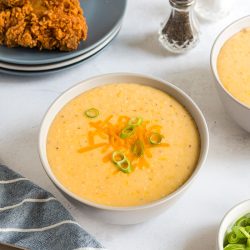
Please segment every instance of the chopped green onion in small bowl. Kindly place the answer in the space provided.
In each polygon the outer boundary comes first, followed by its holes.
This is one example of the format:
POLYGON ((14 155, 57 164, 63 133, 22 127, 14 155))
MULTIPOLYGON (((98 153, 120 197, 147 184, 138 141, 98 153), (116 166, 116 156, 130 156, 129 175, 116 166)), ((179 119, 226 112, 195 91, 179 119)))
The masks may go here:
POLYGON ((218 237, 218 250, 250 250, 250 200, 247 200, 239 204, 234 207, 226 214, 221 223, 219 232, 218 237))

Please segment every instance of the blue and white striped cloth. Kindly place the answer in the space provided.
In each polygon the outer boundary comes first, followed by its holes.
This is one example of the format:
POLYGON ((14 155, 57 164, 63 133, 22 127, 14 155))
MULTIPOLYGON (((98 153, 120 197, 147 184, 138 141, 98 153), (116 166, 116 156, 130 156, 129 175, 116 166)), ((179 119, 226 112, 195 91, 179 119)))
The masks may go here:
POLYGON ((49 193, 31 182, 27 179, 14 172, 5 166, 0 165, 0 243, 14 246, 25 249, 36 250, 77 250, 104 250, 104 248, 76 222, 65 208, 49 193))

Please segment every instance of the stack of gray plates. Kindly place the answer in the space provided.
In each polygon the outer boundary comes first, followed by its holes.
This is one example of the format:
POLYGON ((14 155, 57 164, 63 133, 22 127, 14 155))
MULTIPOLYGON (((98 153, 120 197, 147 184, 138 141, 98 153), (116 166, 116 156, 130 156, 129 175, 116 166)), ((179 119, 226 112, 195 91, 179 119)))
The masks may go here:
POLYGON ((16 48, 8 48, 4 46, 0 46, 0 72, 12 74, 25 75, 33 75, 56 72, 76 65, 88 59, 99 52, 109 44, 116 36, 119 32, 126 7, 126 0, 81 0, 81 5, 84 10, 84 14, 87 20, 88 26, 88 37, 87 41, 81 42, 77 50, 72 52, 47 51, 45 50, 40 51, 36 49, 16 48))

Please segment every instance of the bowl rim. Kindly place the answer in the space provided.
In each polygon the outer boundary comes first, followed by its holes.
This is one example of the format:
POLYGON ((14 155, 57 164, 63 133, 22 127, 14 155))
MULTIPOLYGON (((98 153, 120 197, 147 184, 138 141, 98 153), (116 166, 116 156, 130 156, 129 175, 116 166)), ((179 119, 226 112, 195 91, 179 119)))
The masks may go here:
MULTIPOLYGON (((235 102, 244 108, 248 110, 250 110, 250 106, 248 106, 242 102, 240 101, 229 92, 224 86, 215 72, 218 70, 213 67, 213 59, 214 51, 218 41, 223 34, 231 27, 243 21, 244 20, 249 18, 250 20, 250 15, 247 15, 236 20, 229 24, 223 29, 222 29, 216 37, 216 38, 212 46, 210 56, 210 67, 212 71, 217 83, 230 98, 235 102)), ((216 58, 216 64, 217 66, 218 55, 216 58)), ((232 36, 235 34, 237 34, 238 33, 234 33, 232 36)), ((250 28, 250 24, 249 22, 249 26, 250 28)), ((237 31, 240 32, 240 31, 241 30, 237 31)), ((225 43, 224 41, 224 43, 223 46, 225 43)))
POLYGON ((220 237, 222 233, 224 237, 226 232, 227 231, 222 231, 222 227, 225 220, 229 217, 232 212, 238 208, 246 203, 249 203, 249 211, 250 209, 250 199, 246 199, 248 200, 240 201, 242 202, 238 203, 231 208, 231 209, 227 211, 225 215, 223 217, 220 223, 218 232, 217 237, 217 242, 218 250, 223 250, 223 248, 221 248, 220 243, 220 237))
MULTIPOLYGON (((201 111, 195 102, 182 90, 169 82, 156 77, 151 76, 143 74, 122 72, 115 73, 111 73, 103 74, 91 77, 81 81, 74 85, 70 87, 63 92, 54 100, 45 113, 40 126, 38 142, 38 150, 40 159, 43 167, 47 175, 54 184, 61 190, 70 197, 76 200, 85 205, 104 210, 113 211, 132 211, 141 210, 154 207, 162 204, 172 199, 178 195, 186 189, 191 183, 197 175, 200 170, 204 164, 206 160, 208 154, 209 144, 209 133, 207 124, 205 119, 201 111), (200 128, 196 122, 199 132, 203 129, 203 134, 201 135, 202 150, 200 153, 200 157, 196 165, 195 169, 191 175, 184 184, 172 193, 160 199, 144 205, 128 206, 111 206, 99 204, 86 199, 82 198, 78 196, 62 185, 52 172, 51 167, 47 165, 45 160, 46 156, 42 152, 43 138, 42 133, 49 113, 56 103, 63 99, 66 94, 73 89, 87 82, 96 80, 108 77, 134 77, 143 78, 155 81, 168 86, 178 93, 184 98, 188 100, 193 107, 197 113, 201 122, 200 128), (48 171, 51 170, 51 173, 48 171)), ((69 102, 68 100, 61 108, 69 102)), ((84 93, 86 91, 83 91, 78 94, 84 93)), ((190 113, 192 117, 192 113, 187 109, 190 113)), ((50 126, 53 121, 53 119, 50 123, 50 126)), ((87 90, 93 89, 91 87, 87 90)), ((75 98, 75 95, 71 100, 75 98)), ((102 84, 107 85, 108 83, 102 84)), ((181 101, 177 100, 182 104, 181 101)), ((93 88, 99 87, 97 86, 93 88)))

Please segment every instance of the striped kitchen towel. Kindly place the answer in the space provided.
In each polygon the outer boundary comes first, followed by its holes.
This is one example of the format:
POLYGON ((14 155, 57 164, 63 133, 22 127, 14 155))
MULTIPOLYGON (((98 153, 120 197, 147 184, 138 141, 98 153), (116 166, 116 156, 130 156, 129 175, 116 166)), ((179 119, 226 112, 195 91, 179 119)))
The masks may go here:
POLYGON ((104 248, 76 222, 65 208, 49 193, 31 182, 27 179, 14 172, 5 166, 0 165, 0 243, 14 246, 25 249, 38 250, 71 250, 75 249, 80 250, 104 250, 104 248))

